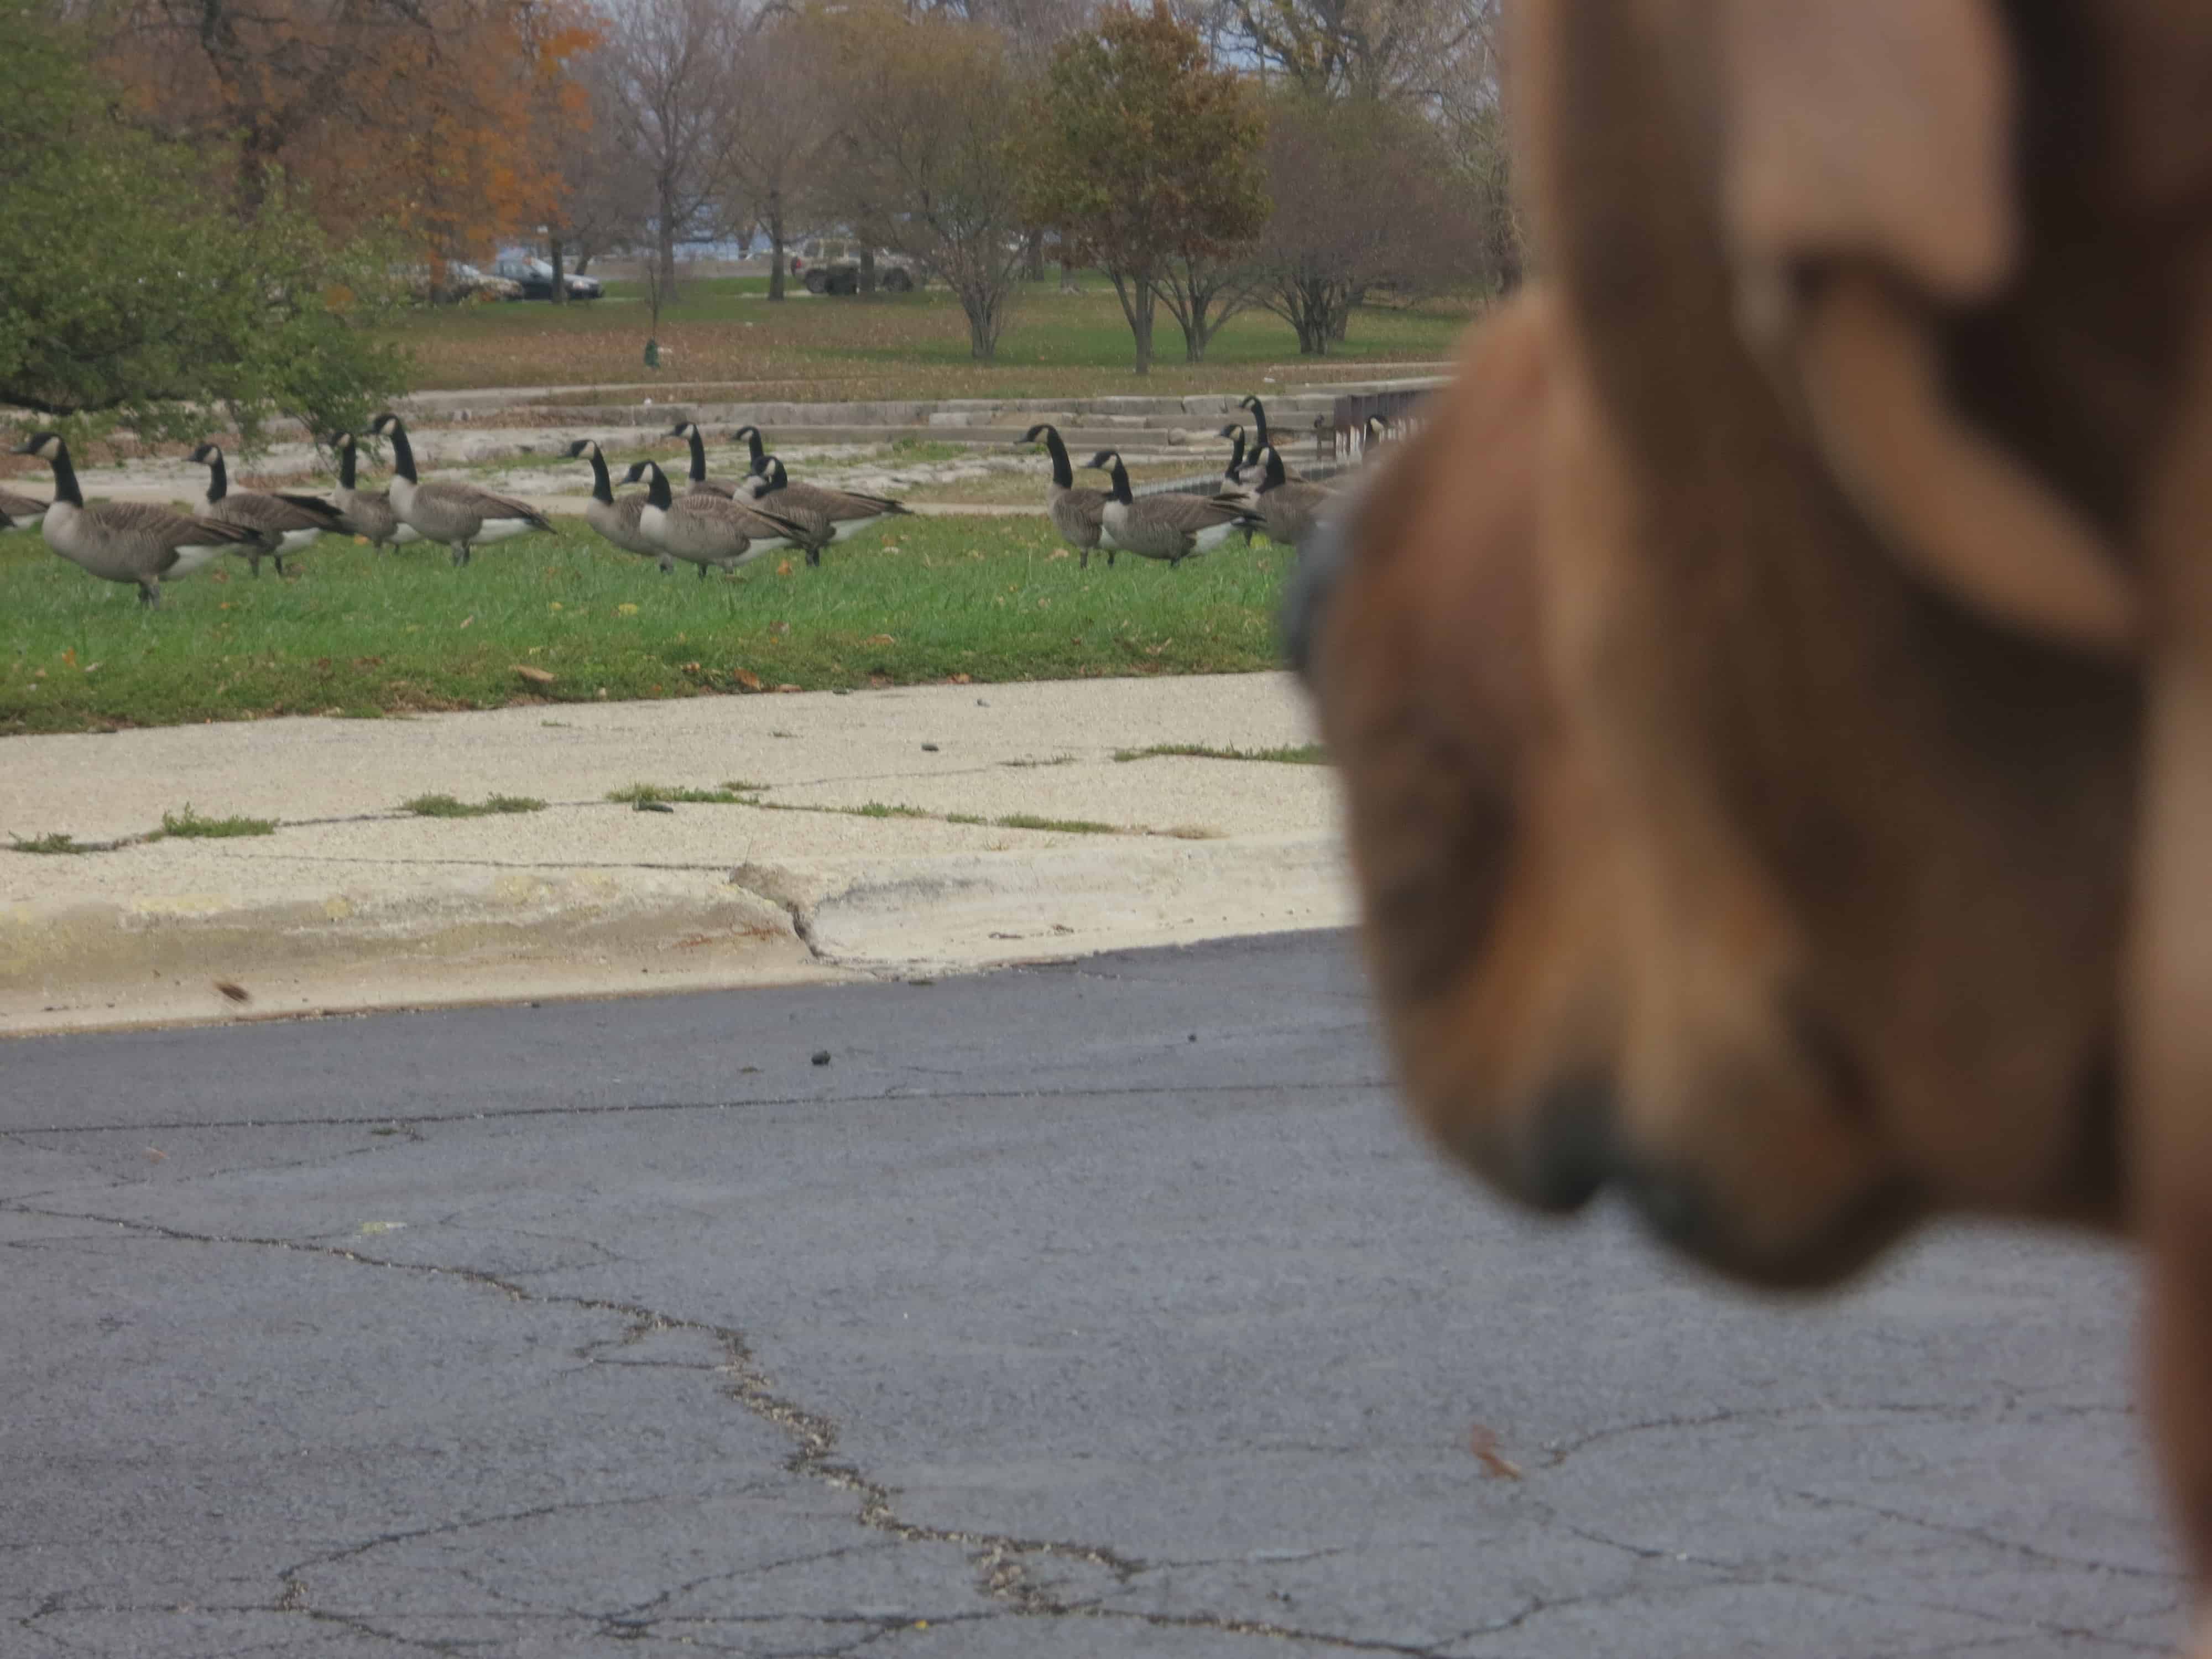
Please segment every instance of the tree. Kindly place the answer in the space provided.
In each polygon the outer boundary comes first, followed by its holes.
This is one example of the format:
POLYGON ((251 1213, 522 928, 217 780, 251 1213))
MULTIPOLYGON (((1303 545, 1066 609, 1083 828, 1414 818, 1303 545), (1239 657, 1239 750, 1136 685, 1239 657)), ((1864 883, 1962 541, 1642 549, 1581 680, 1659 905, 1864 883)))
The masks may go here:
POLYGON ((1235 289, 1220 259, 1266 222, 1268 198, 1258 157, 1265 130, 1262 106, 1242 76, 1212 66, 1200 33, 1156 0, 1148 12, 1118 7, 1105 12, 1095 30, 1071 38, 1055 52, 1032 125, 1040 131, 1030 180, 1030 211, 1074 244, 1079 256, 1106 269, 1135 338, 1135 373, 1150 373, 1156 301, 1164 292, 1185 333, 1187 356, 1196 362, 1223 317, 1212 308, 1235 289))
POLYGON ((571 67, 574 85, 581 98, 555 125, 549 141, 559 179, 558 196, 547 221, 554 264, 560 268, 563 254, 574 254, 575 271, 585 272, 592 258, 642 240, 648 226, 651 180, 641 157, 631 143, 621 100, 620 70, 611 47, 603 46, 575 59, 571 67))
POLYGON ((795 216, 809 210, 809 189, 818 174, 830 133, 829 95, 817 72, 817 41, 797 20, 787 17, 760 33, 748 52, 744 70, 749 92, 735 121, 731 162, 735 187, 743 193, 748 216, 764 229, 770 243, 771 264, 768 299, 781 302, 787 293, 787 250, 795 216))
POLYGON ((817 6, 805 16, 824 77, 825 96, 839 116, 821 168, 823 205, 869 245, 892 247, 945 281, 963 308, 974 358, 991 360, 1017 290, 1023 230, 1021 143, 1026 94, 997 30, 937 13, 908 18, 895 0, 852 0, 817 6))
POLYGON ((612 39, 620 136, 647 179, 659 291, 672 297, 678 285, 674 246, 679 234, 725 198, 744 80, 737 68, 748 29, 738 0, 635 0, 622 11, 612 39))
POLYGON ((437 253, 457 252, 544 218, 557 188, 537 140, 536 113, 568 61, 594 39, 580 0, 115 0, 97 10, 100 69, 125 91, 133 118, 162 137, 201 146, 208 161, 221 157, 237 198, 250 210, 277 177, 292 181, 325 228, 340 234, 362 223, 389 223, 437 253))
POLYGON ((1482 229, 1475 206, 1453 175, 1449 152, 1433 127, 1410 108, 1359 100, 1332 103, 1293 94, 1279 99, 1271 112, 1266 160, 1278 203, 1257 253, 1264 287, 1260 303, 1292 325, 1304 355, 1324 355, 1331 343, 1343 339, 1352 310, 1371 289, 1386 284, 1406 295, 1433 290, 1483 275, 1482 229))
POLYGON ((210 406, 227 407, 250 447, 272 413, 293 414, 319 431, 360 424, 403 380, 397 352, 374 343, 364 326, 382 315, 391 250, 371 241, 344 248, 329 240, 282 172, 270 171, 246 211, 204 180, 227 156, 156 139, 115 119, 113 94, 94 80, 82 40, 53 23, 39 0, 0 0, 0 32, 10 44, 0 58, 0 240, 12 252, 0 264, 0 400, 52 418, 126 418, 145 436, 188 436, 207 428, 210 406))

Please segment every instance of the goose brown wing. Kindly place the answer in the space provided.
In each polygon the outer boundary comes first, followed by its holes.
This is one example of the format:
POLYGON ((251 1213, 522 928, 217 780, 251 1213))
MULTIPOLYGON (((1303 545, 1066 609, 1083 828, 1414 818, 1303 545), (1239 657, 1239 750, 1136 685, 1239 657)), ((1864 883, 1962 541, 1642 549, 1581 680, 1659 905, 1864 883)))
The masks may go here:
POLYGON ((872 518, 893 514, 905 514, 908 511, 901 501, 860 492, 831 489, 825 487, 817 487, 823 507, 833 520, 857 518, 872 518))
POLYGON ((435 481, 417 485, 417 498, 428 495, 433 501, 447 504, 458 510, 475 514, 486 520, 521 519, 545 531, 554 527, 539 510, 522 501, 470 485, 450 481, 435 481))
POLYGON ((317 495, 285 492, 270 492, 272 497, 300 509, 318 520, 327 528, 341 527, 343 516, 342 510, 332 501, 317 495))
POLYGON ((732 486, 711 479, 704 479, 691 482, 688 487, 688 494, 693 496, 715 497, 726 500, 734 498, 735 492, 732 486))
POLYGON ((179 514, 168 507, 149 502, 103 502, 85 509, 108 533, 141 538, 173 549, 191 545, 258 544, 264 532, 246 525, 179 514))
POLYGON ((1167 494, 1144 498, 1139 504, 1142 515, 1192 535, 1244 517, 1249 507, 1235 500, 1176 494, 1167 494))
POLYGON ((11 520, 40 515, 47 509, 48 502, 0 489, 0 515, 11 520))
POLYGON ((274 534, 333 527, 333 520, 307 510, 283 497, 258 492, 245 491, 229 493, 213 508, 225 520, 274 534))
POLYGON ((1050 504, 1050 514, 1056 526, 1071 538, 1079 539, 1086 538, 1094 543, 1101 528, 1106 497, 1104 492, 1092 489, 1073 487, 1057 492, 1050 504))

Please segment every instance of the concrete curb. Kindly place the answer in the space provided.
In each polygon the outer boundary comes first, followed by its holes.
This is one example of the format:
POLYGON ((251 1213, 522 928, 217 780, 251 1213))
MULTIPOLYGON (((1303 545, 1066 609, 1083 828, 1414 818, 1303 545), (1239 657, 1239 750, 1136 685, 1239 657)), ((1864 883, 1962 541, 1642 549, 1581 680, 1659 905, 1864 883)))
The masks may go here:
POLYGON ((112 902, 20 903, 0 909, 0 1036, 149 1027, 430 1006, 592 997, 967 971, 1148 945, 1347 925, 1355 911, 1335 836, 1306 836, 1195 842, 1148 838, 1020 855, 957 854, 884 860, 839 860, 740 866, 730 871, 483 871, 400 892, 358 889, 270 902, 238 893, 171 894, 112 902))
POLYGON ((269 902, 240 893, 168 894, 118 901, 15 904, 0 911, 0 1034, 198 1023, 212 1019, 777 982, 842 976, 813 957, 785 907, 719 876, 686 871, 480 872, 396 892, 356 889, 269 902))

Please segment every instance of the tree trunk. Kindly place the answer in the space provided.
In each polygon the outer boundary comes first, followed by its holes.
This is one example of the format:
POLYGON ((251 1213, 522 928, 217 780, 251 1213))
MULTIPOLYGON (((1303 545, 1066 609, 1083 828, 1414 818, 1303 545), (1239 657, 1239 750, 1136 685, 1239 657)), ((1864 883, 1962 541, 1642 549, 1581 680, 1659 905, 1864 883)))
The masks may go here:
POLYGON ((562 238, 557 234, 550 237, 549 244, 550 261, 552 270, 550 299, 556 305, 564 305, 569 298, 566 285, 566 269, 564 260, 564 248, 562 238))
POLYGON ((994 360, 997 330, 994 325, 994 306, 989 296, 964 289, 961 292, 962 303, 969 325, 971 341, 971 357, 977 361, 988 362, 994 360))
POLYGON ((878 276, 875 249, 871 246, 864 245, 860 250, 858 283, 860 294, 864 296, 873 295, 878 290, 878 276))
POLYGON ((769 301, 781 302, 786 298, 786 242, 780 191, 770 191, 769 199, 768 228, 771 246, 771 264, 768 296, 769 301))
POLYGON ((660 192, 657 231, 656 261, 658 283, 663 303, 672 302, 676 291, 676 271, 672 192, 665 190, 660 192))
POLYGON ((1029 233, 1024 247, 1024 279, 1031 282, 1042 282, 1045 278, 1044 233, 1040 229, 1029 233))
POLYGON ((1109 273, 1135 341, 1135 374, 1148 377, 1152 355, 1152 340, 1158 295, 1149 275, 1135 275, 1111 270, 1109 273))

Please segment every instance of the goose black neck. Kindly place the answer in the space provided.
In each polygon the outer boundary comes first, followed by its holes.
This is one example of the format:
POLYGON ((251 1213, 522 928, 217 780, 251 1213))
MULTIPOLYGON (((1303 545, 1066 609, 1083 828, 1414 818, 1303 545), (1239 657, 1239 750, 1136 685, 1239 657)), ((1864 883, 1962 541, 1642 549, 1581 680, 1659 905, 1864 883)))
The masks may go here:
POLYGON ((782 489, 788 484, 787 473, 779 458, 765 457, 763 469, 757 476, 761 477, 765 487, 761 493, 763 496, 782 489))
POLYGON ((655 508, 665 511, 672 505, 672 494, 665 473, 657 465, 648 463, 646 476, 648 489, 648 502, 655 508))
POLYGON ((352 491, 356 486, 356 446, 350 440, 340 443, 338 447, 339 471, 338 483, 341 489, 352 491))
POLYGON ((1255 450, 1270 443, 1267 423, 1264 405, 1259 398, 1254 398, 1249 406, 1255 424, 1253 444, 1255 450))
POLYGON ((81 509, 85 504, 80 490, 70 458, 65 444, 58 444, 54 454, 48 458, 53 476, 55 497, 81 509))
POLYGON ((611 505, 614 500, 609 471, 601 452, 595 447, 586 452, 593 473, 593 488, 592 493, 594 499, 605 504, 611 505))
POLYGON ((1278 451, 1271 447, 1267 450, 1266 474, 1262 486, 1262 491, 1280 488, 1285 484, 1286 477, 1282 459, 1278 451))
POLYGON ((749 466, 757 472, 763 464, 766 455, 763 438, 757 427, 748 426, 732 437, 744 437, 749 444, 749 466))
POLYGON ((1245 442, 1243 431, 1240 428, 1232 432, 1233 445, 1232 456, 1226 470, 1226 474, 1232 481, 1243 467, 1245 452, 1245 442))
POLYGON ((403 425, 395 421, 389 430, 393 453, 393 469, 396 474, 411 483, 418 482, 410 441, 403 425))
POLYGON ((695 423, 690 427, 688 433, 690 459, 689 480, 694 484, 704 482, 707 477, 707 469, 702 434, 695 423))
POLYGON ((209 460, 210 479, 206 499, 211 504, 222 501, 227 494, 227 474, 224 459, 222 451, 218 448, 213 451, 209 460))
POLYGON ((1125 505, 1133 504, 1133 497, 1126 466, 1117 455, 1110 472, 1112 498, 1125 505))
POLYGON ((1044 428, 1044 441, 1053 465, 1053 482, 1056 488, 1069 489, 1074 485, 1073 471, 1065 445, 1055 428, 1048 425, 1044 428))

